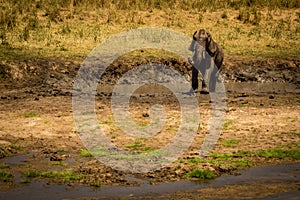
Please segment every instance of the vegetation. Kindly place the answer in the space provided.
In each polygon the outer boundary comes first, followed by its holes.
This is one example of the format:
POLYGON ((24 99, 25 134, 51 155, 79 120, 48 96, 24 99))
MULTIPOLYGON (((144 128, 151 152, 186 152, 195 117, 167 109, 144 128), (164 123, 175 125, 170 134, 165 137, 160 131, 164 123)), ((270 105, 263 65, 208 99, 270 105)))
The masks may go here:
POLYGON ((35 113, 25 113, 21 115, 26 118, 33 117, 39 117, 39 114, 35 113))
POLYGON ((299 160, 300 158, 300 150, 292 149, 284 149, 276 148, 274 149, 270 149, 255 151, 239 150, 238 152, 234 153, 229 153, 211 154, 211 157, 215 159, 221 158, 219 159, 229 160, 233 158, 241 158, 241 157, 254 155, 262 157, 275 158, 280 158, 278 159, 286 158, 290 158, 295 160, 299 160))
POLYGON ((203 163, 204 162, 203 159, 202 159, 198 157, 191 157, 193 158, 189 158, 188 157, 187 162, 193 164, 203 163))
POLYGON ((8 172, 4 171, 1 170, 0 173, 0 181, 7 182, 12 182, 13 180, 13 175, 8 172))
POLYGON ((65 170, 67 171, 48 171, 42 172, 34 170, 32 171, 24 172, 23 175, 28 178, 37 178, 35 177, 44 178, 52 178, 61 180, 64 182, 66 182, 74 180, 79 180, 84 177, 83 176, 83 175, 75 173, 76 172, 65 170))
POLYGON ((53 160, 52 165, 63 166, 67 166, 68 164, 64 162, 60 161, 54 161, 53 160))
POLYGON ((235 158, 235 154, 231 153, 222 153, 218 154, 211 154, 211 157, 214 158, 229 159, 233 158, 234 156, 235 158))
POLYGON ((97 181, 95 182, 90 183, 90 186, 96 187, 100 187, 101 186, 101 182, 97 181))
POLYGON ((169 1, 165 0, 143 0, 127 1, 117 0, 113 1, 103 0, 61 0, 30 0, 26 1, 16 0, 1 1, 0 22, 0 56, 2 60, 23 60, 35 58, 54 58, 82 60, 96 46, 112 35, 123 31, 141 27, 166 27, 192 36, 194 30, 202 27, 212 32, 214 39, 223 46, 227 55, 266 56, 300 56, 300 50, 294 47, 299 46, 300 30, 300 6, 298 0, 228 0, 224 1, 212 0, 169 1))
POLYGON ((255 154, 262 157, 275 158, 281 158, 279 159, 286 158, 290 158, 296 160, 300 160, 300 150, 295 150, 277 149, 267 149, 269 150, 264 150, 258 151, 253 154, 255 154))
POLYGON ((22 179, 20 182, 20 183, 25 184, 32 182, 28 179, 22 179))
POLYGON ((81 149, 79 152, 80 156, 85 157, 92 157, 92 154, 90 153, 91 152, 86 149, 81 149))
POLYGON ((137 149, 141 148, 143 144, 141 142, 137 141, 136 142, 130 143, 127 145, 125 146, 128 148, 137 149))
POLYGON ((231 139, 230 140, 226 140, 222 141, 222 145, 225 147, 236 147, 237 145, 240 141, 241 140, 231 139))
POLYGON ((8 164, 4 163, 0 165, 0 169, 3 169, 10 168, 10 166, 8 164))
POLYGON ((232 120, 227 120, 224 122, 223 129, 224 130, 229 130, 230 128, 234 123, 234 121, 232 120))
POLYGON ((21 146, 9 145, 8 147, 11 149, 17 150, 18 151, 22 150, 22 147, 21 146))
POLYGON ((196 169, 190 172, 188 172, 186 176, 189 178, 193 178, 206 179, 212 179, 216 177, 216 175, 212 172, 210 170, 206 170, 196 169))

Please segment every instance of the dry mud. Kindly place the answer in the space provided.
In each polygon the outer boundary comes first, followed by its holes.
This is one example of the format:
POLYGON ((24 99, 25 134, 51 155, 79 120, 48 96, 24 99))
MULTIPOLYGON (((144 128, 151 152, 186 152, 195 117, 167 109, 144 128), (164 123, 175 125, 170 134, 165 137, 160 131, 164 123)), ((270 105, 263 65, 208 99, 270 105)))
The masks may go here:
MULTIPOLYGON (((80 67, 80 63, 43 60, 18 62, 1 62, 0 105, 0 162, 1 166, 8 164, 9 168, 5 170, 20 178, 16 182, 0 183, 0 191, 20 186, 21 174, 28 171, 71 170, 85 176, 78 181, 69 181, 69 185, 83 184, 88 185, 100 181, 102 185, 126 185, 130 186, 142 184, 138 181, 125 178, 131 176, 146 180, 153 184, 186 179, 186 173, 196 168, 212 170, 217 176, 227 173, 235 174, 237 170, 254 166, 271 165, 283 163, 294 163, 298 161, 290 158, 270 158, 258 156, 253 154, 243 157, 238 154, 239 150, 253 152, 275 148, 299 150, 300 138, 299 110, 300 106, 300 60, 295 58, 285 59, 247 59, 239 57, 228 57, 221 72, 224 80, 227 98, 226 121, 219 140, 212 153, 217 154, 226 153, 237 154, 230 163, 237 163, 245 158, 250 165, 228 165, 217 159, 208 158, 201 162, 192 163, 187 161, 197 157, 207 129, 207 125, 210 118, 211 103, 209 95, 197 94, 201 119, 200 125, 193 142, 189 149, 178 160, 169 166, 156 171, 143 174, 130 174, 112 169, 92 157, 84 157, 78 152, 85 148, 77 133, 73 119, 72 106, 72 92, 74 80, 80 67), (14 162, 6 159, 20 155, 27 155, 14 162), (226 141, 239 141, 235 144, 226 146, 226 141), (60 166, 57 161, 66 164, 60 166)), ((106 70, 101 79, 95 99, 96 111, 100 126, 111 141, 117 145, 128 151, 142 152, 148 150, 158 149, 171 141, 179 122, 180 109, 175 96, 169 91, 157 86, 142 87, 134 93, 130 103, 130 109, 131 115, 138 124, 148 123, 147 114, 151 106, 158 103, 162 104, 168 113, 168 129, 150 139, 138 141, 134 138, 126 135, 113 123, 110 100, 113 87, 117 81, 126 71, 144 63, 152 62, 164 64, 173 68, 190 80, 191 67, 186 60, 147 58, 142 58, 137 61, 133 61, 129 59, 117 60, 106 70)), ((233 194, 238 192, 242 194, 256 191, 253 195, 265 193, 265 197, 279 192, 278 187, 283 192, 299 188, 296 183, 290 183, 283 182, 275 185, 267 185, 259 183, 255 186, 226 186, 219 188, 217 193, 212 187, 201 190, 204 200, 210 197, 217 199, 222 197, 221 193, 228 192, 233 194), (213 196, 204 196, 213 192, 213 196)), ((179 193, 161 196, 162 199, 180 197, 184 199, 196 198, 199 192, 185 193, 179 193)), ((46 179, 50 182, 63 183, 60 179, 46 179)))

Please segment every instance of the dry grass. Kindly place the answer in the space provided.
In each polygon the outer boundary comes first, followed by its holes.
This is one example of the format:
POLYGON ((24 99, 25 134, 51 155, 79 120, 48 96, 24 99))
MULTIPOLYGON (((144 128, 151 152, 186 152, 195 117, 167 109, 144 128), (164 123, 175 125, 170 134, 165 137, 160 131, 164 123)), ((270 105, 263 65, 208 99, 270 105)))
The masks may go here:
POLYGON ((26 4, 21 2, 14 5, 9 1, 3 3, 0 18, 0 46, 1 52, 0 56, 2 60, 21 60, 35 58, 54 58, 83 60, 92 49, 109 37, 120 32, 140 27, 165 27, 184 33, 191 37, 195 29, 204 28, 211 32, 215 40, 223 46, 227 55, 260 56, 276 57, 299 56, 300 52, 298 47, 300 43, 300 10, 297 1, 273 1, 271 5, 264 1, 227 1, 217 4, 213 1, 202 1, 201 5, 194 1, 190 1, 183 3, 175 1, 152 0, 138 1, 116 1, 115 5, 106 1, 74 1, 56 1, 49 6, 45 1, 30 1, 26 4))

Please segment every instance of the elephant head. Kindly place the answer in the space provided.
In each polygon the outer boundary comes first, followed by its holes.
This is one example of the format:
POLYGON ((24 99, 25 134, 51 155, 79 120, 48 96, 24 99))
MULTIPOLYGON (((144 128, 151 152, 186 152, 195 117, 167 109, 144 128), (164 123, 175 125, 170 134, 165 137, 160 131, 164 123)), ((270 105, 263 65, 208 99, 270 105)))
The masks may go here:
MULTIPOLYGON (((214 58, 214 61, 218 69, 221 68, 224 56, 223 50, 222 49, 213 39, 210 33, 206 31, 203 29, 198 29, 193 35, 193 39, 190 46, 189 50, 193 51, 195 57, 195 54, 199 57, 198 60, 201 59, 199 60, 205 59, 205 54, 202 52, 203 50, 207 52, 210 57, 214 58), (201 47, 197 47, 197 45, 201 46, 201 47), (200 55, 199 52, 199 51, 201 51, 200 55)), ((196 60, 193 57, 194 61, 196 60)))

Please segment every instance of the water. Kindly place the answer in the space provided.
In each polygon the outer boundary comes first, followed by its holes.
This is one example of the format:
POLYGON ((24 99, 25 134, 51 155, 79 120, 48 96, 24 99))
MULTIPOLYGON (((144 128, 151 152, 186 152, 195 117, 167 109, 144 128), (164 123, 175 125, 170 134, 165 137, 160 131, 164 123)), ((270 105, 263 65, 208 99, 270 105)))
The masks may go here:
POLYGON ((14 165, 20 165, 25 164, 27 163, 27 159, 36 155, 38 153, 34 152, 30 152, 30 153, 22 155, 20 155, 9 157, 3 159, 4 163, 14 165))
MULTIPOLYGON (((287 182, 291 181, 295 182, 300 181, 300 162, 293 164, 286 164, 273 166, 259 167, 255 167, 248 170, 239 171, 240 175, 239 176, 229 175, 224 175, 213 180, 202 182, 181 181, 175 182, 166 182, 156 185, 152 185, 147 181, 132 177, 127 177, 128 180, 132 180, 140 182, 141 186, 102 186, 99 188, 93 188, 85 186, 77 186, 71 187, 67 185, 50 185, 45 181, 35 181, 21 187, 17 187, 6 191, 0 191, 0 199, 11 199, 15 200, 22 199, 57 199, 80 198, 88 197, 89 198, 110 197, 115 198, 127 196, 135 196, 158 195, 168 193, 173 193, 177 191, 194 190, 210 187, 219 187, 227 185, 239 185, 243 183, 248 183, 256 181, 263 181, 267 183, 275 183, 279 181, 283 181, 287 182)), ((291 191, 270 196, 265 199, 299 199, 300 195, 300 191, 298 190, 291 191)))

